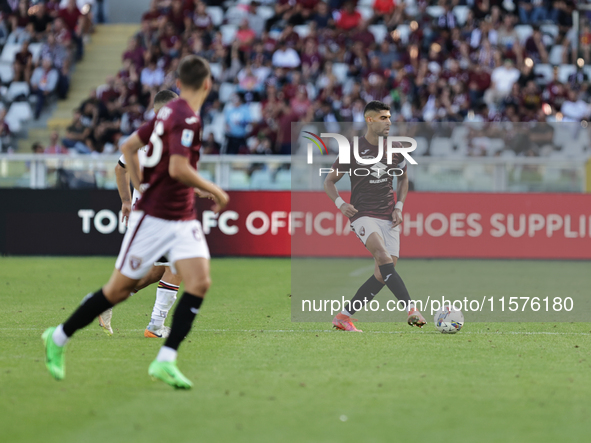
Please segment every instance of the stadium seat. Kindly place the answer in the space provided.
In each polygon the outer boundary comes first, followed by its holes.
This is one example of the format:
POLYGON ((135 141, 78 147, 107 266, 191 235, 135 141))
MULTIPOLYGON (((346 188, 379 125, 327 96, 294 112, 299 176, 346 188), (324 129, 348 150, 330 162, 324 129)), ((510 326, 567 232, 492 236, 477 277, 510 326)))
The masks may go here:
POLYGON ((32 110, 30 104, 27 102, 13 102, 10 107, 6 116, 10 115, 10 119, 17 119, 22 122, 30 120, 33 116, 32 110))
POLYGON ((563 60, 564 46, 560 45, 555 45, 550 49, 549 54, 549 63, 552 65, 559 65, 563 63, 563 60))
POLYGON ((28 83, 24 82, 12 82, 9 87, 6 95, 8 100, 12 101, 20 95, 25 95, 27 98, 30 94, 30 89, 28 83))
POLYGON ((274 9, 268 6, 259 6, 257 9, 257 15, 258 15, 266 20, 267 20, 275 15, 274 9))
POLYGON ((275 179, 275 185, 277 189, 282 190, 287 190, 291 189, 291 170, 286 170, 282 169, 277 172, 275 179))
POLYGON ((514 29, 517 34, 518 35, 520 44, 524 45, 527 39, 527 38, 533 35, 533 29, 531 25, 516 25, 514 29))
POLYGON ((0 63, 0 83, 4 83, 8 84, 12 81, 14 77, 14 73, 12 65, 8 64, 0 63))
POLYGON ((236 25, 232 24, 225 24, 227 25, 222 25, 221 24, 220 29, 222 36, 222 43, 225 45, 231 45, 233 42, 235 38, 238 28, 236 25))
POLYGON ((446 12, 445 11, 444 7, 440 6, 428 6, 426 9, 427 14, 428 14, 433 18, 437 18, 444 14, 446 12))
POLYGON ((224 142, 225 136, 226 126, 226 122, 223 113, 220 112, 214 117, 211 125, 209 126, 214 135, 214 139, 221 144, 224 142))
POLYGON ((267 170, 257 170, 252 173, 250 183, 250 189, 273 189, 275 186, 274 182, 273 182, 271 173, 267 170))
POLYGON ((577 69, 578 68, 574 65, 567 64, 563 64, 559 66, 558 76, 558 80, 562 83, 564 83, 568 82, 568 77, 572 74, 576 73, 577 69))
POLYGON ((215 80, 219 80, 223 70, 222 65, 219 63, 210 63, 210 69, 212 76, 215 80))
POLYGON ((293 28, 300 38, 303 39, 309 35, 310 33, 310 26, 306 24, 304 25, 298 25, 293 28))
POLYGON ((364 6, 359 6, 355 9, 361 14, 363 20, 367 21, 368 20, 372 19, 374 12, 372 7, 364 6))
POLYGON ((370 25, 369 27, 368 25, 368 30, 372 33, 374 37, 376 42, 379 44, 383 42, 386 37, 388 33, 388 31, 385 25, 370 25))
POLYGON ((213 175, 209 170, 205 169, 200 169, 199 172, 200 176, 205 179, 209 181, 214 181, 213 175))
POLYGON ((207 8, 206 6, 206 11, 212 20, 213 25, 216 27, 220 26, 223 22, 224 17, 224 13, 222 8, 218 6, 208 6, 207 8))
POLYGON ((360 6, 366 6, 373 7, 373 4, 375 0, 359 0, 357 4, 360 6))
POLYGON ((229 178, 229 189, 249 189, 250 185, 249 177, 245 171, 235 170, 231 170, 229 178))
POLYGON ((589 79, 591 79, 591 65, 585 65, 583 68, 583 70, 589 79))
POLYGON ((511 149, 506 149, 502 151, 501 156, 503 158, 514 158, 516 157, 516 153, 511 149))
POLYGON ((14 62, 16 53, 18 53, 21 49, 22 44, 9 43, 4 46, 4 47, 0 56, 0 61, 12 64, 14 62))
POLYGON ((410 17, 415 17, 418 13, 419 12, 418 7, 416 0, 406 0, 408 1, 404 2, 405 6, 405 13, 410 17))
POLYGON ((232 6, 228 8, 228 9, 224 15, 225 20, 230 24, 238 26, 242 20, 246 18, 247 14, 246 13, 245 6, 241 5, 235 5, 237 6, 232 6))
POLYGON ((458 5, 453 8, 453 12, 457 19, 459 25, 462 26, 466 23, 468 15, 470 8, 467 6, 462 5, 458 5))
POLYGON ((343 63, 333 63, 333 73, 339 82, 343 83, 347 78, 349 67, 347 64, 343 63))
POLYGON ((553 67, 549 64, 534 64, 534 72, 538 78, 537 79, 540 83, 544 85, 552 81, 553 77, 553 67))
POLYGON ((432 139, 431 144, 430 152, 431 156, 438 157, 444 157, 450 155, 452 152, 452 144, 450 138, 440 137, 436 137, 432 139))
POLYGON ((237 86, 231 83, 225 82, 220 85, 219 94, 219 98, 220 102, 225 103, 229 100, 232 95, 236 92, 237 86))
POLYGON ((505 147, 505 143, 503 139, 497 138, 491 138, 489 142, 489 145, 487 151, 487 155, 489 156, 493 156, 498 152, 502 151, 505 147))
POLYGON ((22 127, 22 123, 20 119, 16 116, 14 115, 10 115, 6 114, 5 121, 8 125, 12 134, 20 132, 22 127))
POLYGON ((558 147, 564 146, 568 141, 573 139, 573 132, 574 126, 571 124, 565 124, 561 122, 551 123, 554 129, 553 138, 553 144, 558 147))
POLYGON ((559 30, 558 25, 554 24, 544 24, 540 26, 540 29, 543 34, 547 34, 552 36, 554 39, 558 36, 559 32, 559 30))
POLYGON ((43 45, 43 43, 31 43, 29 46, 29 51, 30 51, 32 55, 32 59, 35 64, 39 62, 42 49, 43 45))
POLYGON ((408 43, 411 32, 410 26, 405 24, 401 24, 396 27, 396 31, 398 31, 400 38, 400 39, 403 44, 407 44, 408 43))
POLYGON ((262 112, 262 104, 259 102, 253 102, 249 104, 249 109, 250 113, 251 121, 256 122, 257 122, 261 121, 263 117, 262 112))

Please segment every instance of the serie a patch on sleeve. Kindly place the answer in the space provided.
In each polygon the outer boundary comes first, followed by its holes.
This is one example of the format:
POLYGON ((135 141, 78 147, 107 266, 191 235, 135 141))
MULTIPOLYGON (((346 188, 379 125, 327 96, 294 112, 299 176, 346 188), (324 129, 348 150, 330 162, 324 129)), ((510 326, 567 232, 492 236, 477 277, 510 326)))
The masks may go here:
POLYGON ((194 136, 194 131, 189 129, 186 129, 182 131, 181 144, 186 147, 191 147, 193 142, 194 136))

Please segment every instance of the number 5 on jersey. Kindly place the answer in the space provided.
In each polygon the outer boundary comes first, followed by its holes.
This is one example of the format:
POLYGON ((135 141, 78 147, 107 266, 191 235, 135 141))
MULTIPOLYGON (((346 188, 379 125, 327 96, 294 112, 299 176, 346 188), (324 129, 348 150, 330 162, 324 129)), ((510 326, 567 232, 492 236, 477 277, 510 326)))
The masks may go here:
POLYGON ((150 142, 152 145, 152 151, 151 155, 146 155, 144 167, 151 168, 155 167, 160 161, 162 156, 163 147, 163 143, 161 137, 164 133, 164 126, 162 122, 158 121, 155 126, 152 134, 150 138, 150 142))

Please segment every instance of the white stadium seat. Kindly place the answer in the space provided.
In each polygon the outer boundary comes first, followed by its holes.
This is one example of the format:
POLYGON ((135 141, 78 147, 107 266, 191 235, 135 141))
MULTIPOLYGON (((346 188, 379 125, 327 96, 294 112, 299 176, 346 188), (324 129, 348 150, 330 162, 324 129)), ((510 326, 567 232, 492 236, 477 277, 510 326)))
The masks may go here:
POLYGON ((221 24, 220 29, 222 36, 222 43, 229 46, 232 44, 235 38, 238 28, 236 25, 232 24, 228 24, 226 25, 222 25, 221 24))
POLYGON ((287 190, 291 189, 291 170, 286 170, 282 169, 277 172, 275 179, 275 185, 277 189, 283 190, 287 190))
POLYGON ((348 71, 349 71, 349 67, 347 64, 343 63, 333 63, 333 73, 339 82, 342 83, 347 79, 348 71))
POLYGON ((42 48, 43 47, 43 43, 31 43, 29 46, 29 51, 30 51, 32 55, 32 59, 35 64, 39 62, 42 48))
POLYGON ((8 100, 11 101, 23 93, 27 98, 30 94, 30 89, 28 83, 24 82, 12 82, 9 87, 6 95, 8 100))
POLYGON ((558 76, 558 80, 562 83, 564 83, 568 82, 568 77, 572 74, 576 73, 577 69, 576 65, 563 64, 559 66, 558 76))
POLYGON ((274 9, 268 6, 259 6, 256 11, 256 14, 261 17, 267 20, 275 15, 274 9))
POLYGON ((307 37, 310 33, 310 26, 306 24, 304 25, 298 25, 293 27, 294 31, 298 34, 299 38, 303 39, 303 38, 307 37))
POLYGON ((219 94, 219 98, 220 102, 224 103, 228 101, 232 95, 236 92, 237 86, 231 83, 225 82, 220 85, 219 94))
POLYGON ((223 22, 224 17, 224 13, 222 8, 218 6, 209 6, 205 8, 207 13, 210 17, 214 26, 216 27, 220 26, 223 22))
POLYGON ((400 38, 400 39, 403 44, 407 44, 408 43, 411 32, 410 26, 405 24, 402 24, 397 26, 396 31, 398 31, 400 38))
POLYGON ((372 33, 374 37, 376 42, 379 44, 383 42, 386 37, 388 32, 386 26, 384 25, 370 25, 369 27, 368 25, 368 30, 372 33))
POLYGON ((468 15, 470 9, 468 6, 458 5, 453 8, 453 12, 455 16, 457 19, 459 25, 462 26, 466 23, 468 15))
POLYGON ((526 41, 529 36, 533 35, 533 29, 531 25, 516 25, 514 29, 517 34, 519 38, 519 42, 523 45, 526 41))
POLYGON ((0 63, 0 83, 4 83, 8 84, 9 83, 13 80, 14 76, 13 65, 9 64, 0 63))
POLYGON ((549 64, 534 64, 534 73, 538 76, 542 76, 539 80, 541 84, 546 84, 552 81, 553 77, 553 67, 549 64))
POLYGON ((30 104, 27 102, 15 102, 11 104, 7 116, 10 116, 10 120, 14 118, 19 120, 20 122, 24 122, 30 120, 33 116, 32 110, 30 104))
POLYGON ((257 122, 261 121, 263 117, 262 112, 262 104, 259 102, 253 102, 249 104, 249 109, 251 120, 251 121, 256 122, 257 122))
POLYGON ((250 183, 250 189, 274 189, 274 183, 270 171, 266 170, 257 170, 252 173, 250 183))
POLYGON ((219 80, 223 71, 222 66, 220 63, 210 63, 210 69, 212 76, 215 80, 219 80))
POLYGON ((438 18, 439 17, 445 13, 445 8, 442 6, 428 6, 426 9, 427 14, 434 18, 438 18))
POLYGON ((363 20, 365 21, 369 20, 373 17, 374 13, 373 8, 368 6, 359 6, 355 9, 361 14, 363 20))
POLYGON ((557 65, 562 64, 563 60, 564 47, 561 45, 554 45, 551 49, 549 53, 549 63, 553 65, 557 65))
POLYGON ((22 45, 20 44, 13 43, 9 43, 4 46, 4 47, 0 56, 0 61, 2 62, 6 62, 11 64, 14 62, 16 53, 18 53, 21 49, 22 45))
POLYGON ((229 178, 229 189, 249 189, 250 185, 249 177, 245 171, 235 170, 231 170, 229 178))
POLYGON ((446 157, 452 153, 452 144, 450 138, 438 137, 434 137, 431 142, 431 147, 430 152, 431 156, 438 157, 446 157))

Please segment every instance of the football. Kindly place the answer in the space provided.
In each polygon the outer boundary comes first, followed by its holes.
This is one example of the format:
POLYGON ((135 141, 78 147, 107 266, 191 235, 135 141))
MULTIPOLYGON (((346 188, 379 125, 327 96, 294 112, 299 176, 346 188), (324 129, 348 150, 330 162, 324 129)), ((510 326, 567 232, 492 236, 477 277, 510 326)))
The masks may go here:
POLYGON ((437 311, 434 317, 434 323, 439 332, 446 334, 454 334, 458 332, 463 327, 464 323, 464 316, 462 312, 458 310, 455 310, 451 305, 447 305, 442 307, 439 311, 437 311))

